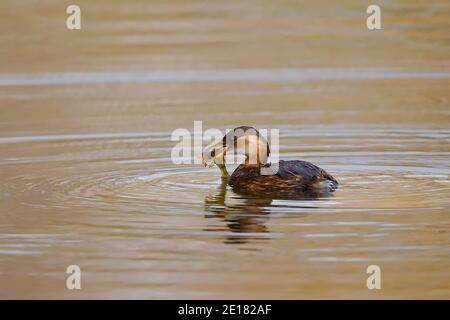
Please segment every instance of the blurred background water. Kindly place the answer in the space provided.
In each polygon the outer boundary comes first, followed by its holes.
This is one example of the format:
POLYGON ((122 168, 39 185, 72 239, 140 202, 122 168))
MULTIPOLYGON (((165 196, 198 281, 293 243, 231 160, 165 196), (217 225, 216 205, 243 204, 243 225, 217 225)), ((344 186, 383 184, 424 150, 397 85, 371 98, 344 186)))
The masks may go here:
POLYGON ((0 5, 0 241, 0 298, 289 298, 450 298, 450 178, 449 86, 450 82, 450 4, 446 1, 380 1, 383 30, 369 31, 365 24, 368 1, 81 1, 82 30, 66 30, 66 8, 72 1, 1 1, 0 5), (334 197, 304 201, 246 198, 234 193, 221 183, 219 171, 196 165, 174 165, 170 159, 172 131, 178 128, 192 129, 195 120, 203 120, 203 128, 230 129, 241 124, 280 129, 280 158, 309 160, 333 174, 342 184, 334 197), (82 269, 82 290, 66 290, 66 266, 76 264, 82 269), (366 268, 374 263, 382 269, 382 290, 368 290, 366 268))

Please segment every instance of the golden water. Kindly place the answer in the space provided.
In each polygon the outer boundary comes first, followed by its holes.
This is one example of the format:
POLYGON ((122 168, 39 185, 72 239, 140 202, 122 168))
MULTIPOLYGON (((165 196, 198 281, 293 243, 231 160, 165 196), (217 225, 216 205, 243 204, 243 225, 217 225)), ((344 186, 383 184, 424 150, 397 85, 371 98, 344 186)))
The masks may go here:
POLYGON ((0 203, 0 298, 446 298, 450 298, 450 129, 449 5, 447 1, 382 1, 383 31, 368 31, 365 26, 366 1, 78 1, 82 9, 82 31, 65 30, 65 8, 71 1, 2 1, 0 5, 0 203), (280 129, 280 158, 309 160, 333 174, 342 184, 334 197, 308 201, 245 199, 222 186, 218 170, 195 165, 174 165, 170 159, 172 131, 177 128, 193 129, 194 120, 203 120, 203 127, 224 129, 242 125, 280 129), (66 290, 66 268, 70 265, 79 265, 82 272, 82 290, 66 290), (382 290, 366 289, 366 267, 375 264, 382 269, 382 290))

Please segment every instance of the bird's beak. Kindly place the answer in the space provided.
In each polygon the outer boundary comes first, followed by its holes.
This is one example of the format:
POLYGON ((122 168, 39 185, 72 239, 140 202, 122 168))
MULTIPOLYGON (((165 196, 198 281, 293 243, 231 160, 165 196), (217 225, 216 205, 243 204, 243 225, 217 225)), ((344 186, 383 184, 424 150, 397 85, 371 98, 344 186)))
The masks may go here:
POLYGON ((224 147, 222 141, 221 141, 217 143, 213 143, 204 148, 202 154, 202 161, 205 167, 211 167, 215 164, 224 164, 224 158, 226 154, 228 147, 224 147))

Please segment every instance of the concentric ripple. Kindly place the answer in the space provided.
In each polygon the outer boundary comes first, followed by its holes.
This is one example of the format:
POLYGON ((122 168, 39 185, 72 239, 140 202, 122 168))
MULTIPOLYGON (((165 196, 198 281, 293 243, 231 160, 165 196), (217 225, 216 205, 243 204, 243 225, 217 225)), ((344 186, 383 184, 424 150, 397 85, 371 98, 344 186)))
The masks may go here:
MULTIPOLYGON (((217 170, 204 168, 199 165, 175 165, 170 162, 171 145, 168 135, 164 141, 164 133, 154 133, 150 135, 125 133, 110 135, 77 135, 61 137, 53 136, 26 139, 26 137, 8 138, 0 141, 1 146, 17 150, 27 150, 28 156, 14 156, 2 159, 1 165, 4 173, 1 190, 4 198, 14 197, 23 198, 21 202, 31 205, 37 205, 35 197, 28 198, 29 195, 39 195, 43 201, 38 205, 49 207, 83 207, 125 210, 166 210, 180 214, 189 212, 192 207, 201 208, 204 197, 221 186, 217 170)), ((342 187, 333 199, 324 199, 306 207, 327 210, 409 209, 417 207, 410 199, 419 199, 430 208, 440 208, 440 195, 430 196, 437 190, 448 190, 449 174, 448 159, 450 152, 441 150, 438 144, 433 147, 433 140, 449 139, 449 132, 440 130, 425 130, 418 132, 405 129, 396 131, 373 128, 369 134, 366 130, 337 128, 329 132, 316 131, 312 128, 301 130, 286 126, 282 131, 281 159, 306 159, 318 164, 330 171, 341 181, 342 187), (349 145, 349 140, 366 135, 363 146, 349 145), (410 151, 422 145, 427 145, 428 151, 410 151), (380 142, 391 151, 378 151, 380 142)), ((272 211, 278 213, 300 211, 305 207, 305 203, 279 200, 277 205, 268 204, 272 211)), ((228 190, 227 199, 232 200, 240 197, 228 190)))

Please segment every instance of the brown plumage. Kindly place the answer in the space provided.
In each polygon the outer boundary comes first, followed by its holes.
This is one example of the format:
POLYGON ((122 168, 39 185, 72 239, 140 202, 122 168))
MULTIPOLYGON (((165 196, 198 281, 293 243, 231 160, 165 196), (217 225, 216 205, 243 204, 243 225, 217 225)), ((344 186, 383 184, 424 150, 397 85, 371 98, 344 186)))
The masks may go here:
POLYGON ((276 174, 272 175, 261 175, 261 167, 267 167, 268 165, 257 164, 253 165, 245 164, 240 164, 230 177, 228 183, 236 192, 250 194, 262 194, 284 196, 296 196, 315 197, 327 195, 333 192, 338 188, 339 184, 333 177, 324 170, 308 162, 299 160, 285 161, 281 160, 278 165, 278 170, 276 174))

